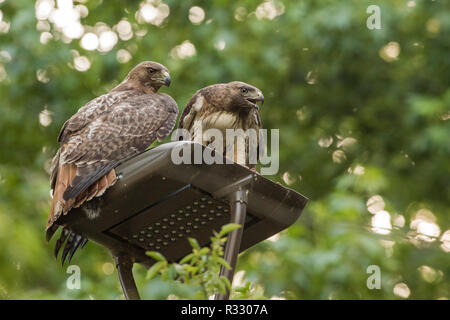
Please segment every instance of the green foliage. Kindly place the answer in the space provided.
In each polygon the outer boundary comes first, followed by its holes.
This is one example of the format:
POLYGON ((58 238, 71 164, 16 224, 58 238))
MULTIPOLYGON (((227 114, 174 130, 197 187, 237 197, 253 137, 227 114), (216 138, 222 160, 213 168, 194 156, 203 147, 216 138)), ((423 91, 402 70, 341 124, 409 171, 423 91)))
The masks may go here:
MULTIPOLYGON (((222 227, 219 233, 215 232, 211 239, 210 247, 200 247, 196 239, 190 238, 188 239, 193 251, 177 263, 168 263, 166 259, 158 252, 151 251, 146 254, 158 261, 148 270, 146 280, 152 280, 159 274, 162 281, 175 281, 191 289, 186 291, 188 295, 177 296, 178 298, 197 299, 205 299, 217 293, 225 293, 231 290, 231 285, 229 281, 226 277, 220 275, 220 268, 223 267, 227 269, 231 268, 227 262, 223 259, 223 246, 226 241, 226 235, 241 226, 237 224, 227 224, 222 227)), ((250 290, 248 286, 241 290, 241 296, 250 297, 250 290)))
MULTIPOLYGON (((450 2, 423 0, 346 0, 289 0, 257 1, 189 0, 183 1, 165 0, 171 12, 159 26, 138 19, 139 1, 75 1, 75 5, 84 5, 88 14, 79 18, 86 32, 99 32, 102 22, 118 33, 117 25, 122 19, 130 22, 132 37, 119 40, 110 51, 86 50, 79 39, 67 39, 53 22, 36 20, 36 4, 28 0, 7 0, 0 3, 0 299, 123 299, 110 254, 91 242, 71 260, 81 268, 81 290, 68 290, 65 285, 68 275, 52 257, 53 242, 45 244, 44 230, 50 203, 48 175, 49 162, 57 147, 56 138, 64 121, 90 100, 114 87, 134 65, 144 60, 156 60, 167 66, 171 72, 172 86, 162 90, 172 95, 181 109, 197 89, 213 83, 240 80, 253 84, 264 92, 266 102, 261 111, 264 127, 280 129, 280 171, 270 178, 306 195, 310 201, 298 222, 276 238, 253 247, 241 255, 237 269, 246 271, 236 297, 280 297, 290 299, 397 299, 394 289, 399 282, 408 285, 411 299, 449 298, 450 246, 442 237, 450 227, 449 143, 450 69, 450 2), (368 200, 379 194, 383 201, 382 209, 388 212, 393 229, 386 234, 374 232, 371 225, 374 214, 368 211, 368 200), (366 29, 367 6, 380 5, 382 30, 366 29), (368 265, 379 265, 382 277, 381 290, 369 290, 366 285, 368 265), (426 215, 434 238, 424 237, 415 226, 419 213, 426 215), (206 15, 202 21, 193 24, 188 18, 191 6, 200 6, 206 15), (187 40, 195 47, 195 54, 180 57, 176 48, 187 40), (91 66, 84 71, 75 63, 79 57, 87 58, 91 66)), ((144 280, 148 271, 137 265, 134 274, 145 298, 193 297, 199 289, 174 281, 164 281, 160 274, 151 281, 144 280)), ((160 267, 168 271, 169 266, 161 262, 160 267)))

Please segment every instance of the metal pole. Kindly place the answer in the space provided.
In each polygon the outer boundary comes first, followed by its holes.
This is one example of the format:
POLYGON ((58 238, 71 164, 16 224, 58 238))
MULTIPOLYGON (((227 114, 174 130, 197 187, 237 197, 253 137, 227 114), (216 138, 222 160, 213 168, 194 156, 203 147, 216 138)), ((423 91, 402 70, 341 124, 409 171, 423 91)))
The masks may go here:
MULTIPOLYGON (((230 200, 231 212, 231 223, 241 224, 241 228, 235 230, 230 233, 227 240, 224 254, 224 258, 231 267, 231 269, 221 268, 220 275, 225 277, 232 283, 240 247, 246 215, 246 207, 248 200, 248 189, 240 186, 239 189, 231 194, 230 200)), ((215 294, 215 300, 228 300, 230 293, 228 290, 225 294, 215 294)))
POLYGON ((117 270, 118 270, 119 279, 121 284, 124 295, 127 300, 140 300, 140 298, 134 279, 132 272, 133 262, 129 256, 124 254, 120 254, 116 255, 113 255, 115 260, 117 270))

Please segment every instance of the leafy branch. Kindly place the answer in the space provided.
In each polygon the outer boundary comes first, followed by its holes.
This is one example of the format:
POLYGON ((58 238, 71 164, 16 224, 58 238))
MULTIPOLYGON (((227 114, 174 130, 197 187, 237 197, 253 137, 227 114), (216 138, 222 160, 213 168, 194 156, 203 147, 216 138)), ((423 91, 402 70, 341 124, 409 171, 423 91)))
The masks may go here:
POLYGON ((227 239, 227 234, 239 228, 240 224, 228 224, 223 226, 219 233, 215 232, 211 238, 211 243, 209 247, 201 247, 195 238, 188 238, 190 244, 192 248, 192 252, 179 261, 179 263, 169 263, 165 257, 158 252, 152 251, 147 252, 147 255, 157 261, 147 272, 146 280, 150 280, 158 276, 164 281, 176 281, 184 285, 196 288, 194 295, 189 298, 200 299, 205 299, 217 293, 224 293, 228 290, 231 290, 231 284, 227 278, 220 275, 220 268, 223 267, 230 269, 230 265, 223 259, 223 246, 227 239))

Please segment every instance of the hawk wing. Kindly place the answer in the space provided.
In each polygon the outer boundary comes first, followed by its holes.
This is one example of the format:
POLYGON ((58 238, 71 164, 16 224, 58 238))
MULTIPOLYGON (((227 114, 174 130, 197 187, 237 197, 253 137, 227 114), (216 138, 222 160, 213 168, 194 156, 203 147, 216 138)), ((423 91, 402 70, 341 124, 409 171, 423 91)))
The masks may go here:
POLYGON ((177 103, 169 96, 164 94, 143 95, 135 92, 113 101, 113 97, 107 96, 97 101, 96 107, 87 105, 79 110, 77 114, 66 122, 60 135, 61 146, 53 162, 55 166, 52 182, 54 192, 51 210, 47 226, 47 231, 63 212, 64 215, 73 207, 79 206, 85 201, 100 195, 115 182, 115 173, 113 169, 122 161, 127 158, 143 151, 157 138, 161 140, 169 135, 175 124, 178 111, 177 103))
MULTIPOLYGON (((73 134, 78 132, 102 114, 108 111, 112 105, 126 99, 135 93, 131 90, 126 91, 110 92, 94 99, 81 108, 69 119, 63 124, 58 137, 58 143, 66 142, 73 134)), ((60 150, 59 149, 52 162, 51 187, 52 191, 54 188, 56 183, 56 179, 59 167, 60 150)))
POLYGON ((102 114, 108 111, 111 106, 121 101, 133 96, 135 92, 131 90, 126 91, 117 91, 108 93, 94 99, 87 103, 86 105, 79 109, 77 113, 73 115, 70 119, 66 121, 61 129, 60 133, 58 137, 58 142, 64 141, 66 137, 71 135, 71 134, 79 131, 93 120, 102 114))
POLYGON ((179 121, 178 128, 183 128, 189 131, 191 130, 193 123, 194 119, 196 118, 197 114, 202 108, 206 101, 202 94, 201 93, 201 89, 194 94, 194 95, 188 102, 185 108, 184 109, 179 121))

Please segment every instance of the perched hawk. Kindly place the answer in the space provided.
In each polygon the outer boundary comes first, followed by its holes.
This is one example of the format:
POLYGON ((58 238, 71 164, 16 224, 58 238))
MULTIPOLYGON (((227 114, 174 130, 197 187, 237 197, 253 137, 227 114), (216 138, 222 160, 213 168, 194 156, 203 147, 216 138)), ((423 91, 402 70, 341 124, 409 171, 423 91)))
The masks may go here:
POLYGON ((217 84, 206 87, 197 91, 194 96, 190 99, 181 116, 178 127, 189 131, 189 139, 204 145, 209 146, 225 155, 230 154, 233 161, 251 168, 256 166, 256 161, 249 161, 249 150, 250 137, 244 133, 249 129, 253 129, 256 134, 253 144, 257 143, 255 149, 257 153, 255 160, 259 159, 261 153, 262 139, 259 129, 263 129, 259 113, 259 109, 257 102, 264 103, 264 96, 260 90, 243 82, 235 81, 224 84, 217 84), (219 144, 215 136, 212 136, 205 132, 209 129, 216 129, 221 132, 223 139, 219 144), (236 138, 230 139, 226 139, 226 129, 241 129, 236 131, 236 138), (245 143, 245 149, 238 147, 239 136, 245 143))
MULTIPOLYGON (((98 199, 117 179, 114 168, 122 161, 145 150, 156 139, 161 140, 170 134, 176 122, 178 107, 176 103, 170 96, 157 92, 162 85, 170 86, 170 77, 166 67, 156 62, 142 62, 132 69, 123 82, 109 92, 89 102, 63 124, 58 139, 60 146, 52 162, 51 188, 54 192, 46 230, 48 242, 59 226, 55 223, 61 215, 65 215, 73 208, 81 206, 90 219, 99 216, 98 199)), ((62 245, 68 239, 62 255, 62 264, 69 253, 69 263, 77 248, 85 244, 88 240, 70 231, 69 227, 64 227, 55 247, 56 258, 62 245)))

